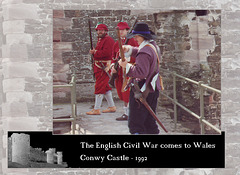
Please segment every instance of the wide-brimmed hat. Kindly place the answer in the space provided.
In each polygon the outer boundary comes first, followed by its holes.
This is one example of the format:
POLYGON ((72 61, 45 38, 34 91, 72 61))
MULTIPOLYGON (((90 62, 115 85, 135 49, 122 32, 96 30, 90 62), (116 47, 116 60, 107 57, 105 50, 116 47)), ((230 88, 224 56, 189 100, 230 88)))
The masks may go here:
POLYGON ((129 33, 126 37, 129 39, 135 36, 135 35, 139 35, 145 38, 146 40, 155 39, 156 37, 155 33, 150 30, 149 29, 148 25, 146 23, 142 22, 137 22, 135 26, 131 33, 129 33))
POLYGON ((95 26, 95 30, 103 30, 108 31, 108 29, 106 25, 101 23, 98 23, 96 27, 95 26))
POLYGON ((118 30, 130 29, 130 28, 126 22, 119 22, 117 25, 117 27, 120 29, 118 30))

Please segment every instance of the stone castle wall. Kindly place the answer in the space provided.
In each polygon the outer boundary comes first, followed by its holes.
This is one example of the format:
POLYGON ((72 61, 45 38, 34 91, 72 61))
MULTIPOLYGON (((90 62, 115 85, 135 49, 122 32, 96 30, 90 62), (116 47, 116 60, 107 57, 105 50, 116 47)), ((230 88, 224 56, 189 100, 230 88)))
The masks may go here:
MULTIPOLYGON (((178 11, 167 11, 162 13, 154 14, 155 20, 155 31, 160 39, 157 40, 162 52, 162 62, 161 67, 168 70, 177 72, 176 73, 196 81, 203 81, 203 83, 215 88, 221 90, 221 10, 204 10, 206 11, 192 10, 184 11, 183 9, 178 11), (204 13, 199 16, 198 13, 204 13)), ((194 112, 199 115, 200 112, 199 107, 199 91, 198 86, 177 77, 177 98, 179 102, 194 112)), ((221 104, 220 103, 220 95, 208 90, 205 94, 205 116, 208 117, 220 119, 221 104)), ((173 97, 173 80, 171 75, 163 71, 162 73, 165 87, 165 93, 173 97)), ((192 116, 180 108, 179 107, 178 112, 179 119, 183 116, 192 116)), ((162 96, 159 101, 159 102, 164 105, 172 104, 162 96)))
POLYGON ((34 148, 30 147, 30 156, 29 160, 35 162, 46 162, 47 159, 46 154, 41 148, 34 148))

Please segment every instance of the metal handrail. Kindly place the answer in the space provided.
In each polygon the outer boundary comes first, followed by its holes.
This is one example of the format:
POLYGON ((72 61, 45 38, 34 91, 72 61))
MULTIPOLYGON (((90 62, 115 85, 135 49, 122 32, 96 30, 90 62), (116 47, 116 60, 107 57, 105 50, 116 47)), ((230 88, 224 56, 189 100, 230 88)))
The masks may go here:
POLYGON ((217 132, 221 134, 221 130, 214 126, 206 120, 205 121, 204 112, 204 89, 207 89, 215 92, 221 94, 221 91, 205 84, 201 81, 198 82, 196 81, 180 75, 175 72, 172 72, 168 70, 164 69, 159 69, 166 72, 172 74, 173 78, 173 98, 172 98, 161 91, 160 90, 160 94, 161 94, 169 99, 174 105, 174 120, 175 128, 176 130, 177 116, 177 106, 181 107, 184 110, 196 118, 199 119, 200 123, 201 130, 201 134, 205 134, 205 131, 204 124, 210 127, 216 131, 217 132), (176 96, 176 77, 178 77, 190 82, 194 84, 198 85, 200 98, 200 116, 195 113, 184 106, 182 104, 178 103, 176 96))
POLYGON ((77 107, 76 96, 76 76, 74 72, 72 75, 72 77, 70 83, 65 85, 53 85, 53 88, 70 88, 71 92, 71 106, 72 116, 71 114, 70 118, 62 119, 53 119, 53 122, 69 122, 67 121, 71 122, 73 133, 74 134, 75 134, 76 126, 77 107))

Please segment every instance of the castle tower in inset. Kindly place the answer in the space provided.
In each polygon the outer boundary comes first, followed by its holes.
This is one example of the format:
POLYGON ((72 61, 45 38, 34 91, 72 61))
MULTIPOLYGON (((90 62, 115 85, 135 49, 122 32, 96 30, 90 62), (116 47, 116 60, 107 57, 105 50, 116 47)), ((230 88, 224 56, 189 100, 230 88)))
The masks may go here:
POLYGON ((47 158, 47 163, 53 164, 54 162, 54 153, 52 149, 50 148, 47 152, 46 150, 47 158))
POLYGON ((63 163, 63 156, 62 152, 57 152, 57 164, 58 164, 62 165, 63 163))
POLYGON ((23 165, 27 165, 29 163, 30 149, 30 135, 24 134, 13 133, 11 136, 12 140, 12 162, 15 162, 23 165))

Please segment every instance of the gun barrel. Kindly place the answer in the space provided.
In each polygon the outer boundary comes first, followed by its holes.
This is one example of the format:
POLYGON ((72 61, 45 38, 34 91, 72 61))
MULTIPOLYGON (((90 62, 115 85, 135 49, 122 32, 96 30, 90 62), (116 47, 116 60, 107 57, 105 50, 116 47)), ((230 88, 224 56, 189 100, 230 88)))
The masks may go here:
POLYGON ((121 56, 122 61, 125 61, 124 52, 123 51, 122 44, 122 40, 121 40, 119 28, 117 26, 117 31, 118 41, 120 53, 120 58, 121 56))
MULTIPOLYGON (((134 22, 129 31, 129 33, 131 33, 138 20, 137 21, 137 17, 134 22)), ((124 44, 126 45, 128 43, 129 39, 126 39, 125 43, 124 44)))
MULTIPOLYGON (((90 49, 93 49, 92 35, 91 28, 91 22, 89 17, 88 20, 89 30, 90 44, 90 49)), ((94 69, 94 59, 92 53, 91 56, 92 69, 94 69)), ((95 75, 93 72, 93 76, 95 80, 95 75)))
POLYGON ((88 21, 89 27, 89 32, 90 42, 90 46, 92 50, 93 48, 92 36, 91 27, 91 22, 89 17, 88 21))

